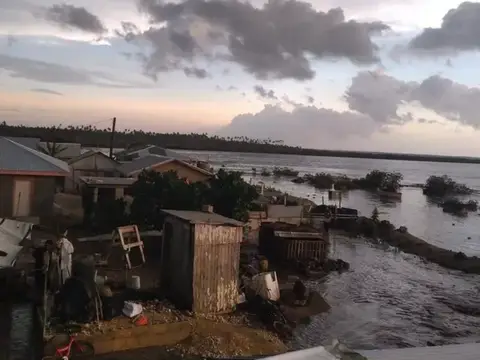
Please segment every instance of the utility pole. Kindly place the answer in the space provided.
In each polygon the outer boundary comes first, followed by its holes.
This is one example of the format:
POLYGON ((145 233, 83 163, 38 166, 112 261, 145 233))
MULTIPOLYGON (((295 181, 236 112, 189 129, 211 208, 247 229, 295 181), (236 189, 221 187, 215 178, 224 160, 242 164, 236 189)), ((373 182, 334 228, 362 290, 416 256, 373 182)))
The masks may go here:
POLYGON ((111 133, 110 142, 110 151, 109 155, 113 160, 113 148, 115 132, 116 124, 116 117, 113 118, 111 133))

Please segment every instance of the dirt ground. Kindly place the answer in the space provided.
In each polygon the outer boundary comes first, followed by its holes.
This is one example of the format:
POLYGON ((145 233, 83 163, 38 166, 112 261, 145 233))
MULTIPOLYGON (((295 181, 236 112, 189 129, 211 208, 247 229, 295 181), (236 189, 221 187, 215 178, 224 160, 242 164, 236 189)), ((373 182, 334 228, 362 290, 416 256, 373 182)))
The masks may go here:
MULTIPOLYGON (((146 325, 173 323, 186 321, 190 323, 192 329, 189 336, 186 340, 171 347, 129 350, 125 352, 115 353, 114 358, 109 355, 101 355, 106 359, 131 359, 134 354, 143 354, 149 359, 164 358, 165 352, 173 356, 210 358, 216 357, 254 356, 278 354, 288 351, 288 347, 274 334, 263 327, 254 316, 247 313, 236 313, 224 315, 195 315, 174 309, 172 305, 165 301, 152 301, 143 303, 144 313, 150 323, 146 325)), ((120 330, 130 329, 136 327, 132 320, 124 316, 119 316, 110 321, 88 324, 83 326, 82 335, 90 337, 100 336, 113 333, 120 330)), ((54 336, 53 332, 49 332, 49 336, 54 336)), ((60 339, 63 335, 59 335, 59 343, 60 339)))

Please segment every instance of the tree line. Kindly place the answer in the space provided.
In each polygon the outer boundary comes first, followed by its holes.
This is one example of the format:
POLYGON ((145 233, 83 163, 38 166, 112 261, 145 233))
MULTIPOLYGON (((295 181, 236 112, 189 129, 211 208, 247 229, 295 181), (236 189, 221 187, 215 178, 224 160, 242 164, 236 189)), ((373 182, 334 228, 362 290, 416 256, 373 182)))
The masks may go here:
MULTIPOLYGON (((204 151, 215 151, 303 155, 358 158, 443 162, 460 163, 480 163, 480 158, 448 156, 384 153, 312 149, 285 145, 282 140, 264 139, 252 139, 244 136, 228 137, 223 137, 201 133, 159 133, 140 130, 126 129, 115 133, 114 147, 125 148, 146 144, 156 145, 165 148, 204 151)), ((5 122, 0 122, 0 136, 15 137, 30 137, 39 138, 43 141, 56 143, 65 142, 80 143, 84 146, 97 147, 109 147, 111 128, 101 129, 91 125, 69 126, 64 127, 56 126, 40 126, 10 125, 5 122)))

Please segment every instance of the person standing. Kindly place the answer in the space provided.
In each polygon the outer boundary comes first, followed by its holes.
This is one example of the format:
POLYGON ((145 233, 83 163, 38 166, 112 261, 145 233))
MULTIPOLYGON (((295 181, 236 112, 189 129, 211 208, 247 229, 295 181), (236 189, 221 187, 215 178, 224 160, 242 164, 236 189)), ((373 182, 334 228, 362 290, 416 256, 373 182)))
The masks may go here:
POLYGON ((65 284, 66 280, 72 276, 72 255, 74 252, 74 248, 72 244, 66 237, 66 231, 58 241, 57 245, 59 252, 60 273, 61 277, 61 285, 65 284))

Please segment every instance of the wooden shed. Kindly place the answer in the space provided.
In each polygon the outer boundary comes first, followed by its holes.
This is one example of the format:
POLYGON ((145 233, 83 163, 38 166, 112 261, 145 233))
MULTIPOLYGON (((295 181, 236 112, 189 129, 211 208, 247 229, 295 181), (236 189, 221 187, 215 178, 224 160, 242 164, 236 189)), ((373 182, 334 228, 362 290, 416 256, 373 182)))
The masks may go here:
POLYGON ((305 225, 297 225, 286 223, 277 222, 273 223, 266 223, 262 224, 259 235, 259 252, 276 263, 288 262, 295 260, 303 260, 316 259, 321 262, 325 261, 328 255, 329 246, 328 235, 325 233, 322 234, 312 227, 305 225))
POLYGON ((162 288, 169 299, 179 307, 191 310, 198 313, 218 313, 232 311, 238 301, 240 247, 243 236, 243 223, 211 212, 168 210, 163 210, 166 216, 163 230, 164 237, 162 255, 162 288))

